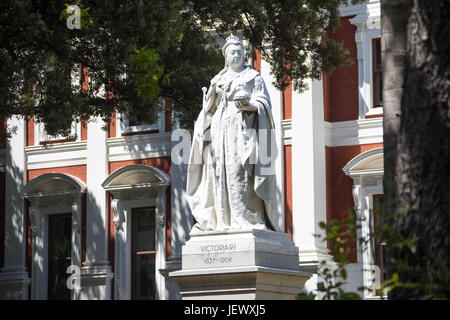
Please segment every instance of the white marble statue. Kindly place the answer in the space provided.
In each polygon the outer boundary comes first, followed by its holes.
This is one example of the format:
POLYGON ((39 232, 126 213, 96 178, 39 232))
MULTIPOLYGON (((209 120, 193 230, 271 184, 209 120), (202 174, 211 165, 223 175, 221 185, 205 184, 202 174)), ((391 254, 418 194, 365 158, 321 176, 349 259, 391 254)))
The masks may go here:
POLYGON ((258 229, 279 231, 274 163, 276 156, 276 149, 270 99, 264 81, 259 73, 244 63, 244 48, 239 38, 232 35, 226 39, 222 52, 225 58, 225 67, 212 79, 204 101, 203 107, 195 124, 187 180, 187 198, 196 222, 193 230, 204 231, 218 231, 242 229, 258 229))

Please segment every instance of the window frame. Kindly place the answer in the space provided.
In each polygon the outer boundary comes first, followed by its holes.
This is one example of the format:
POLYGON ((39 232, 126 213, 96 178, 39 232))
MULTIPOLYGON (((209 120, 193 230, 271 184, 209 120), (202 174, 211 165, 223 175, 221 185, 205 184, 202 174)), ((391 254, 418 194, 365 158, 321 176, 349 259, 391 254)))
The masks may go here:
MULTIPOLYGON (((385 256, 384 248, 382 248, 386 245, 377 235, 377 228, 381 227, 382 221, 380 221, 380 213, 377 207, 377 203, 380 199, 384 201, 384 193, 379 193, 377 194, 372 194, 371 220, 372 228, 371 232, 375 235, 373 236, 371 246, 372 244, 373 256, 373 263, 379 267, 380 271, 380 283, 383 283, 385 280, 385 264, 384 260, 385 256)), ((377 296, 381 296, 383 294, 377 290, 376 293, 377 296)))
POLYGON ((149 124, 134 125, 130 125, 128 118, 126 114, 116 113, 117 132, 117 136, 124 136, 136 133, 161 133, 165 132, 165 102, 162 98, 160 102, 162 106, 164 106, 163 110, 158 113, 158 119, 155 123, 149 124))
POLYGON ((348 21, 352 24, 356 26, 355 38, 357 51, 358 69, 358 86, 359 96, 358 98, 359 120, 383 116, 383 108, 375 107, 374 108, 373 101, 372 56, 372 39, 379 38, 381 37, 381 16, 378 4, 369 14, 365 11, 358 11, 356 15, 348 21))
MULTIPOLYGON (((53 136, 47 134, 44 123, 36 121, 34 116, 34 145, 37 146, 47 144, 78 141, 81 141, 81 121, 73 121, 70 126, 70 133, 71 137, 67 137, 60 135, 53 136)), ((83 66, 77 62, 71 70, 71 81, 73 88, 78 89, 82 91, 89 89, 85 87, 89 80, 86 67, 83 66)))
MULTIPOLYGON (((72 213, 59 213, 57 214, 52 214, 48 215, 48 241, 47 268, 47 299, 50 300, 50 296, 51 290, 50 285, 51 259, 51 253, 55 246, 55 239, 53 238, 54 234, 54 230, 52 230, 54 226, 53 223, 55 219, 61 218, 65 218, 70 220, 69 225, 70 223, 70 233, 69 237, 70 253, 70 257, 65 257, 70 259, 70 266, 72 263, 72 213)), ((69 288, 65 288, 69 291, 69 298, 72 294, 69 288)), ((66 275, 68 279, 68 274, 66 274, 66 275)))
POLYGON ((72 122, 71 127, 71 135, 74 138, 66 137, 61 135, 53 136, 47 134, 46 132, 44 123, 38 122, 35 121, 34 129, 35 131, 34 135, 35 139, 34 144, 36 146, 49 143, 59 143, 66 142, 81 141, 81 123, 77 123, 76 121, 72 122))
POLYGON ((142 209, 153 209, 153 218, 155 221, 156 210, 157 210, 156 206, 146 206, 142 207, 132 207, 130 211, 131 211, 131 225, 130 227, 131 231, 130 235, 131 241, 131 249, 130 260, 131 267, 129 271, 131 274, 131 300, 156 300, 156 245, 157 247, 156 230, 157 226, 155 222, 154 227, 153 233, 154 241, 154 251, 137 251, 135 247, 136 243, 136 211, 142 209), (153 255, 155 263, 154 286, 154 292, 152 298, 142 297, 136 297, 136 288, 135 286, 136 282, 135 257, 138 255, 143 255, 145 254, 149 254, 153 255))
POLYGON ((381 60, 381 38, 379 37, 377 38, 372 38, 371 44, 372 46, 372 57, 371 61, 372 67, 372 108, 374 109, 383 107, 382 92, 383 88, 382 87, 382 81, 381 83, 381 87, 380 89, 377 76, 380 75, 382 80, 382 61, 377 62, 377 58, 378 56, 377 51, 378 47, 380 51, 380 60, 381 60), (381 101, 379 97, 381 91, 381 101))

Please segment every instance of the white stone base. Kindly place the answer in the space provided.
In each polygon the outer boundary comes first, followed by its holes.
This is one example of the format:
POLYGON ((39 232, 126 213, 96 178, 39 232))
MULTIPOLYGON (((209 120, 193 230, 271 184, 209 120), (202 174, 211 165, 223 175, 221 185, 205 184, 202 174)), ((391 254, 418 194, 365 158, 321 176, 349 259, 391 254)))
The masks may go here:
POLYGON ((84 262, 81 270, 81 274, 80 283, 81 287, 80 290, 77 290, 73 299, 80 300, 111 300, 111 282, 114 276, 108 263, 103 263, 95 264, 84 262))
POLYGON ((305 282, 309 279, 310 275, 304 272, 254 266, 250 267, 215 268, 199 270, 178 271, 170 274, 177 282, 180 288, 180 292, 183 300, 208 300, 212 299, 219 300, 287 300, 294 299, 303 287, 305 282))
POLYGON ((0 274, 0 300, 27 300, 29 297, 29 292, 30 288, 31 280, 28 276, 28 272, 25 271, 7 272, 4 268, 0 274))
POLYGON ((298 249, 290 239, 288 234, 259 230, 191 233, 191 238, 182 249, 182 269, 168 274, 178 283, 182 299, 217 299, 240 300, 269 299, 294 299, 311 275, 299 270, 298 249))

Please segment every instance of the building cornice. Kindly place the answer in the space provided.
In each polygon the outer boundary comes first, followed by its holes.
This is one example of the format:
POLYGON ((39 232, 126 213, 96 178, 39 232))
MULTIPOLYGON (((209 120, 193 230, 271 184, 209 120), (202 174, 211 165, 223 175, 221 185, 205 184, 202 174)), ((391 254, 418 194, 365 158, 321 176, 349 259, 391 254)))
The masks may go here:
POLYGON ((66 166, 81 165, 85 165, 87 157, 86 151, 87 151, 87 141, 77 141, 75 142, 65 142, 61 143, 35 146, 31 146, 25 147, 25 161, 27 170, 66 166))
POLYGON ((292 119, 285 119, 281 121, 282 137, 283 145, 292 145, 292 119))
POLYGON ((115 161, 123 161, 135 159, 151 158, 166 157, 171 155, 171 132, 166 132, 164 133, 146 134, 130 136, 125 136, 113 138, 108 138, 106 139, 108 154, 108 161, 112 162, 115 161))
POLYGON ((326 145, 330 147, 353 145, 369 144, 376 143, 383 143, 383 118, 379 117, 380 118, 373 118, 347 121, 333 122, 324 121, 326 145))

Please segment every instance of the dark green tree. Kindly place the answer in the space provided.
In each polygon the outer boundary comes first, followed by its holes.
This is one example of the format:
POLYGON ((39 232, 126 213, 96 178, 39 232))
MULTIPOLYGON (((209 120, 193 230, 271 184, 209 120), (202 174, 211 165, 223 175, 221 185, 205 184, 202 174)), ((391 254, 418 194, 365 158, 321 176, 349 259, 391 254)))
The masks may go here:
POLYGON ((226 37, 230 30, 247 38, 252 48, 260 49, 264 58, 270 63, 277 88, 284 88, 290 80, 297 91, 304 90, 306 78, 320 78, 322 72, 329 72, 338 66, 348 63, 342 45, 324 37, 325 32, 335 29, 339 21, 338 7, 346 0, 254 1, 157 0, 149 1, 104 1, 86 0, 66 4, 62 1, 13 0, 0 3, 0 118, 16 115, 32 116, 44 123, 49 134, 68 134, 71 121, 89 120, 94 116, 100 116, 107 122, 115 109, 122 114, 131 114, 141 121, 154 122, 161 108, 160 97, 169 99, 174 112, 183 127, 191 127, 201 105, 201 87, 208 86, 209 80, 223 67, 223 57, 215 44, 218 36, 226 37), (66 11, 67 5, 76 5, 81 9, 80 28, 69 28, 66 21, 73 18, 73 11, 66 11), (88 68, 89 90, 83 90, 73 75, 79 73, 82 66, 88 68))
POLYGON ((240 30, 253 47, 261 51, 263 57, 271 66, 271 71, 275 79, 275 86, 280 89, 285 88, 292 80, 293 88, 300 92, 307 88, 305 80, 310 78, 319 79, 323 73, 331 73, 336 67, 353 62, 346 58, 346 52, 342 45, 330 38, 323 36, 326 32, 335 30, 340 21, 339 6, 364 2, 364 0, 297 0, 275 1, 266 0, 232 1, 218 1, 198 0, 193 2, 194 11, 198 14, 204 26, 209 27, 213 26, 219 34, 223 34, 230 30, 240 30))
POLYGON ((450 62, 449 57, 450 43, 448 37, 450 29, 450 1, 435 1, 431 6, 429 1, 419 0, 382 0, 382 34, 383 68, 384 148, 384 169, 385 173, 384 190, 389 219, 385 223, 391 226, 397 238, 403 239, 401 243, 410 245, 389 245, 387 267, 391 275, 398 274, 398 284, 390 294, 391 299, 422 299, 429 298, 448 299, 450 295, 450 189, 450 119, 449 115, 450 99, 450 62))

